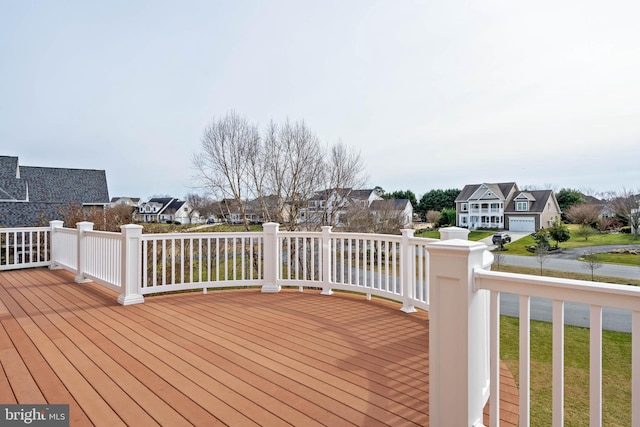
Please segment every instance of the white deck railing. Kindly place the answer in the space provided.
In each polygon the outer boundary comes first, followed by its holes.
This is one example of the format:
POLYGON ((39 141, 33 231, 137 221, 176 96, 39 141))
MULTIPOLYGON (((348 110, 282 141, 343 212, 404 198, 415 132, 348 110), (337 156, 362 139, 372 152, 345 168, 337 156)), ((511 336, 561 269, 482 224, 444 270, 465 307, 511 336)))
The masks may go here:
POLYGON ((430 425, 481 425, 483 406, 490 401, 492 426, 499 426, 499 304, 501 292, 520 295, 520 424, 528 427, 530 408, 529 374, 530 370, 529 301, 532 296, 553 299, 553 426, 564 424, 564 353, 564 304, 567 300, 591 305, 590 384, 590 420, 593 427, 602 423, 602 306, 632 310, 632 425, 640 427, 640 288, 488 271, 494 258, 483 243, 466 241, 467 230, 453 228, 441 230, 442 241, 413 237, 413 230, 403 230, 402 236, 333 232, 327 226, 320 232, 280 232, 277 224, 264 224, 263 233, 179 233, 142 235, 142 226, 124 225, 120 234, 94 231, 91 223, 79 223, 75 229, 64 228, 60 221, 53 221, 50 228, 1 229, 2 255, 1 270, 48 265, 52 268, 64 268, 75 273, 77 283, 91 280, 119 291, 118 302, 124 305, 144 303, 144 295, 161 292, 241 286, 260 286, 263 292, 277 292, 284 286, 320 288, 327 296, 337 289, 384 297, 401 302, 403 311, 411 312, 418 308, 429 310, 430 425))
POLYGON ((36 267, 49 265, 50 261, 50 227, 31 227, 29 228, 20 228, 0 229, 0 269, 5 270, 36 267))

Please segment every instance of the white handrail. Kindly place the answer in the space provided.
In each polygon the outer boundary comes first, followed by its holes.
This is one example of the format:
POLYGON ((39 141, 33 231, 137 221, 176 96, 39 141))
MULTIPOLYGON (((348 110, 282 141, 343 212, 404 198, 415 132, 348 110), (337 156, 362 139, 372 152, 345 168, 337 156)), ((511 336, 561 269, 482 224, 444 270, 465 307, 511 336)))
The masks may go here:
POLYGON ((64 228, 60 221, 53 221, 50 228, 0 229, 2 269, 48 265, 52 268, 63 268, 76 273, 76 281, 92 280, 121 292, 117 301, 124 305, 141 303, 149 293, 237 286, 262 286, 262 292, 278 292, 282 286, 322 288, 322 294, 330 295, 335 288, 388 298, 402 303, 402 311, 412 312, 417 307, 430 311, 430 361, 439 368, 432 370, 430 383, 431 421, 436 424, 455 413, 455 425, 475 425, 481 423, 483 407, 490 393, 491 426, 499 426, 499 302, 501 293, 520 294, 520 424, 529 426, 530 408, 530 297, 553 299, 553 425, 562 425, 564 415, 563 353, 564 331, 564 302, 584 303, 591 306, 590 383, 591 425, 598 425, 602 419, 602 306, 632 310, 632 425, 640 426, 640 289, 628 286, 488 271, 492 258, 483 243, 466 241, 466 230, 452 228, 441 231, 444 241, 413 237, 413 230, 403 230, 402 236, 333 232, 327 226, 320 232, 297 232, 279 231, 278 224, 264 224, 264 232, 240 233, 179 233, 142 235, 142 226, 125 225, 119 234, 94 231, 91 223, 79 223, 76 229, 64 228))
MULTIPOLYGON (((510 273, 487 271, 476 268, 473 277, 474 289, 479 290, 490 290, 494 301, 498 300, 501 292, 520 295, 520 425, 529 425, 530 413, 530 316, 529 301, 532 296, 553 300, 552 353, 552 402, 553 408, 552 422, 554 426, 564 425, 564 302, 572 302, 590 305, 590 422, 592 426, 601 425, 602 419, 602 307, 632 310, 632 323, 637 328, 632 330, 632 426, 640 425, 640 387, 637 380, 640 374, 640 307, 640 289, 632 286, 590 282, 578 280, 534 276, 510 273)), ((499 326, 492 323, 491 347, 498 346, 494 341, 499 334, 499 326)), ((492 406, 498 406, 499 384, 495 384, 497 390, 492 390, 492 406)), ((498 412, 491 414, 492 425, 497 425, 498 412)), ((497 316, 498 305, 492 308, 492 317, 497 316)), ((491 357, 495 358, 499 352, 494 350, 491 357)), ((492 363, 492 370, 497 368, 492 363)), ((494 379, 495 372, 491 372, 494 379)))
POLYGON ((51 229, 48 227, 27 227, 25 228, 0 228, 0 271, 5 270, 46 266, 50 264, 50 235, 51 229))

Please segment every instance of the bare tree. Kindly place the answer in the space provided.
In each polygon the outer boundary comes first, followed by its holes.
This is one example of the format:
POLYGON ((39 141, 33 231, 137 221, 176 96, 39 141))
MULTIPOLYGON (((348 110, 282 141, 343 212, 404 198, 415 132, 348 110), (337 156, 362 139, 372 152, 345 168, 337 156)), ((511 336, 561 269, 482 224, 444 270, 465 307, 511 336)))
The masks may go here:
POLYGON ((367 179, 364 173, 364 168, 360 152, 359 151, 351 150, 343 143, 340 141, 330 148, 326 160, 326 171, 327 169, 325 189, 332 190, 325 192, 324 225, 329 225, 334 226, 337 222, 338 211, 345 207, 348 202, 349 190, 353 188, 361 188, 366 183, 367 179), (331 196, 332 200, 328 200, 331 196))
POLYGON ((594 271, 597 269, 602 267, 602 263, 597 259, 597 254, 591 249, 583 253, 583 260, 580 260, 583 262, 582 267, 591 271, 591 280, 594 281, 594 271))
POLYGON ((268 163, 266 147, 261 139, 257 138, 248 146, 248 156, 247 160, 249 165, 249 176, 250 184, 249 188, 251 193, 258 201, 260 208, 262 218, 264 222, 269 222, 273 220, 272 216, 272 212, 268 207, 266 203, 268 195, 264 191, 268 191, 267 174, 267 167, 268 163))
POLYGON ((549 254, 548 246, 542 244, 538 244, 535 249, 534 253, 538 262, 540 265, 540 274, 542 277, 543 273, 543 264, 547 261, 549 254))
POLYGON ((185 199, 191 208, 189 212, 189 222, 193 224, 193 217, 197 212, 202 219, 208 217, 207 206, 210 202, 207 198, 203 196, 196 193, 190 193, 185 196, 185 199))
POLYGON ((287 229, 294 230, 297 226, 298 214, 323 180, 324 168, 324 154, 319 141, 303 121, 292 123, 287 120, 283 125, 279 127, 271 123, 265 137, 265 154, 267 174, 269 178, 268 187, 276 199, 277 221, 284 224, 287 229))
POLYGON ((366 207, 356 204, 351 204, 346 210, 346 214, 340 219, 343 224, 344 231, 354 232, 369 233, 374 232, 374 219, 370 210, 366 207))
POLYGON ((614 197, 610 202, 617 215, 625 220, 631 228, 634 235, 634 240, 637 239, 640 232, 640 192, 627 190, 625 189, 614 197))
POLYGON ((495 265, 497 270, 500 271, 500 267, 504 264, 506 259, 504 254, 500 251, 495 251, 497 252, 493 252, 494 260, 493 264, 495 265))
POLYGON ((426 221, 431 224, 431 228, 435 228, 436 224, 438 224, 439 221, 441 217, 441 212, 434 210, 429 210, 426 215, 426 221))
POLYGON ((600 214, 602 210, 602 207, 594 204, 580 203, 581 204, 576 204, 567 209, 564 214, 568 220, 575 224, 579 224, 586 225, 594 224, 598 221, 600 214))
POLYGON ((213 120, 204 130, 201 140, 200 152, 194 155, 192 163, 196 172, 196 177, 202 186, 211 193, 233 198, 237 204, 246 229, 249 230, 249 223, 245 208, 245 201, 248 192, 247 185, 249 178, 249 164, 248 160, 252 148, 259 139, 259 134, 256 126, 250 123, 235 112, 232 111, 222 118, 213 120))

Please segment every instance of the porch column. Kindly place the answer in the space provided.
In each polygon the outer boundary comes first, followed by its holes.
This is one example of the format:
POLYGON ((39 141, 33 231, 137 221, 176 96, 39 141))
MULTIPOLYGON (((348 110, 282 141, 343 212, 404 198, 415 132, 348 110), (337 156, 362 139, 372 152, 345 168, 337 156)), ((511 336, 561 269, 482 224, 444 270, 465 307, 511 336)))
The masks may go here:
POLYGON ((280 291, 281 287, 278 282, 278 273, 282 260, 279 259, 278 242, 279 223, 263 223, 264 243, 264 282, 261 291, 265 293, 276 293, 280 291))
POLYGON ((143 227, 139 225, 128 224, 120 226, 122 235, 121 258, 121 276, 120 285, 123 293, 119 295, 117 300, 119 304, 126 305, 138 304, 144 302, 144 297, 140 294, 141 276, 142 261, 141 240, 143 227))
POLYGON ((50 229, 50 262, 49 269, 58 269, 62 268, 58 265, 57 260, 61 249, 57 232, 56 228, 63 228, 64 222, 59 220, 49 221, 50 229))
POLYGON ((77 273, 74 281, 77 283, 86 283, 92 281, 84 276, 84 273, 86 269, 86 256, 87 258, 86 239, 85 232, 93 229, 94 224, 90 222, 80 222, 76 224, 77 230, 77 273))
POLYGON ((327 295, 332 295, 331 280, 331 270, 332 262, 331 253, 332 255, 331 246, 331 226, 322 226, 322 273, 323 289, 320 294, 327 295))
POLYGON ((406 313, 417 312, 412 301, 415 296, 415 245, 411 244, 410 239, 414 237, 415 230, 411 229, 402 229, 402 238, 401 249, 404 260, 402 264, 401 281, 403 306, 401 310, 406 313))
POLYGON ((473 287, 473 272, 474 268, 483 266, 483 254, 487 247, 482 243, 456 239, 427 244, 430 260, 429 357, 429 400, 430 424, 436 426, 481 426, 483 421, 483 408, 488 397, 489 384, 488 295, 487 291, 475 291, 473 287))

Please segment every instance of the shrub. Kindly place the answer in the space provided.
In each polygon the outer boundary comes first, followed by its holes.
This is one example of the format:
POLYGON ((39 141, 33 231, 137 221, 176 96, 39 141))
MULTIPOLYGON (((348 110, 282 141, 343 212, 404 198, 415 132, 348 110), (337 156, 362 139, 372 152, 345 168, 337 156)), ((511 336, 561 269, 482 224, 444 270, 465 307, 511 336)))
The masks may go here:
POLYGON ((632 231, 630 226, 622 226, 624 227, 620 227, 620 232, 626 234, 631 234, 631 230, 632 231))

